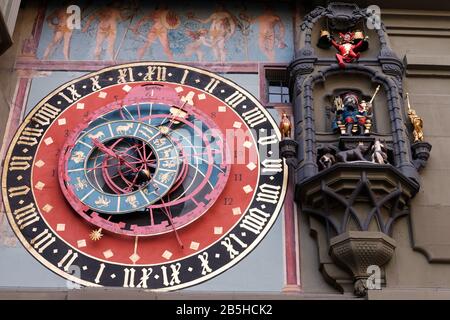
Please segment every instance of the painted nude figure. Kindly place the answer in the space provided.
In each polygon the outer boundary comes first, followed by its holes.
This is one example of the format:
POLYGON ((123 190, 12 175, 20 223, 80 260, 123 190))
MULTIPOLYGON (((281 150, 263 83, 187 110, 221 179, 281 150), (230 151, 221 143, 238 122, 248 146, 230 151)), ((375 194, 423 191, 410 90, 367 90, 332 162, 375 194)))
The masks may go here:
POLYGON ((137 55, 138 59, 141 59, 154 42, 158 38, 168 59, 173 60, 173 54, 170 48, 170 45, 168 37, 168 30, 176 28, 180 23, 179 19, 175 14, 168 10, 167 6, 160 7, 162 8, 157 8, 143 17, 138 21, 133 29, 134 34, 139 34, 139 29, 143 23, 147 21, 151 21, 152 25, 148 32, 146 37, 146 41, 143 46, 138 49, 137 55))
POLYGON ((124 17, 123 12, 118 4, 114 4, 104 7, 92 13, 87 20, 85 25, 82 30, 82 32, 86 32, 90 26, 92 22, 96 19, 98 20, 98 25, 96 37, 96 43, 94 53, 94 57, 96 60, 100 60, 103 46, 104 42, 107 42, 107 53, 111 60, 114 59, 114 49, 117 33, 118 22, 125 20, 129 17, 124 17))
POLYGON ((188 43, 185 48, 184 55, 186 58, 190 58, 192 55, 197 56, 197 60, 202 63, 204 55, 202 48, 202 46, 206 46, 211 47, 211 42, 206 38, 208 34, 208 29, 200 29, 196 31, 187 30, 186 33, 192 40, 192 42, 188 43))
POLYGON ((67 6, 63 6, 57 9, 48 16, 46 20, 48 24, 53 30, 53 37, 50 43, 47 47, 42 58, 46 60, 53 54, 57 46, 63 41, 63 52, 65 60, 70 60, 70 43, 73 33, 73 29, 68 26, 68 20, 72 13, 67 13, 67 6))
POLYGON ((228 39, 232 37, 236 29, 236 23, 233 16, 221 5, 219 5, 214 13, 210 15, 207 19, 198 19, 192 15, 188 17, 192 19, 204 24, 210 23, 211 22, 208 35, 211 46, 215 59, 223 63, 226 59, 226 53, 225 44, 228 39))
POLYGON ((259 31, 258 42, 260 50, 265 54, 269 61, 275 61, 275 45, 277 44, 278 48, 282 49, 288 46, 286 44, 284 41, 285 35, 285 27, 280 17, 274 13, 272 9, 268 6, 266 6, 264 13, 255 20, 259 23, 259 31), (278 32, 276 32, 277 26, 278 28, 278 32))

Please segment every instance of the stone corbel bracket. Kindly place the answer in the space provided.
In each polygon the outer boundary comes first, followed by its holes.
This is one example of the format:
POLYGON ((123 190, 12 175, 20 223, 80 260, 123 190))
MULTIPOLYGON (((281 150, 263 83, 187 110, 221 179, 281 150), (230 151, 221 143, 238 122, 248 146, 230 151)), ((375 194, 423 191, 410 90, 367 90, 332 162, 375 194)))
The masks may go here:
POLYGON ((296 190, 296 196, 300 199, 301 211, 322 221, 325 226, 327 242, 329 243, 329 253, 337 265, 348 271, 352 276, 354 283, 354 291, 357 296, 364 296, 367 290, 366 281, 368 277, 367 268, 373 264, 380 268, 390 260, 394 252, 396 242, 390 236, 394 224, 396 220, 410 213, 409 204, 411 198, 418 192, 419 186, 412 180, 405 178, 403 174, 391 165, 381 165, 368 162, 338 163, 301 183, 296 190))

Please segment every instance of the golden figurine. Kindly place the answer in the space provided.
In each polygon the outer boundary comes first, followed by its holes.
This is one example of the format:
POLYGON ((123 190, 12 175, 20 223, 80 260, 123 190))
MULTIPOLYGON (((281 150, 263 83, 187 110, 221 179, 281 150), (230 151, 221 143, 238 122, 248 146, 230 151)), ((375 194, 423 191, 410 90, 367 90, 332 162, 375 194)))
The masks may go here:
POLYGON ((415 110, 411 108, 410 104, 409 95, 410 94, 406 93, 406 96, 408 108, 408 116, 413 126, 413 130, 414 142, 424 141, 423 126, 423 121, 421 117, 417 115, 417 114, 415 110))
POLYGON ((286 112, 283 112, 281 121, 279 126, 282 136, 283 140, 285 138, 291 138, 291 131, 292 127, 291 122, 286 112))

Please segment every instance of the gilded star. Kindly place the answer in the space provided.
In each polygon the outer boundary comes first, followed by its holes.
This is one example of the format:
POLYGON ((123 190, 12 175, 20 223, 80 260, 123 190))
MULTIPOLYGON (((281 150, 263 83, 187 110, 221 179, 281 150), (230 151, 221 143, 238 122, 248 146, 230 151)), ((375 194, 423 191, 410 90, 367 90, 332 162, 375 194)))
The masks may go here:
POLYGON ((101 227, 100 229, 93 230, 90 234, 90 238, 92 241, 96 241, 100 240, 103 236, 101 227))

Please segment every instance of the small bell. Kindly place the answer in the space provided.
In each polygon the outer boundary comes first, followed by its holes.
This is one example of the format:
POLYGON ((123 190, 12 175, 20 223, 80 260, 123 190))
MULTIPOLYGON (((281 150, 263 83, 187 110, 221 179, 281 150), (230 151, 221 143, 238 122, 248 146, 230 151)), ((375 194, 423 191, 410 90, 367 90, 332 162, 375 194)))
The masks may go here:
POLYGON ((369 44, 367 40, 364 36, 363 32, 359 30, 356 30, 354 33, 353 43, 356 45, 357 44, 362 41, 363 41, 363 43, 359 49, 359 52, 362 52, 367 50, 369 46, 369 44))
POLYGON ((331 47, 330 34, 328 30, 321 30, 320 35, 320 37, 318 41, 317 46, 322 49, 328 49, 331 47))

